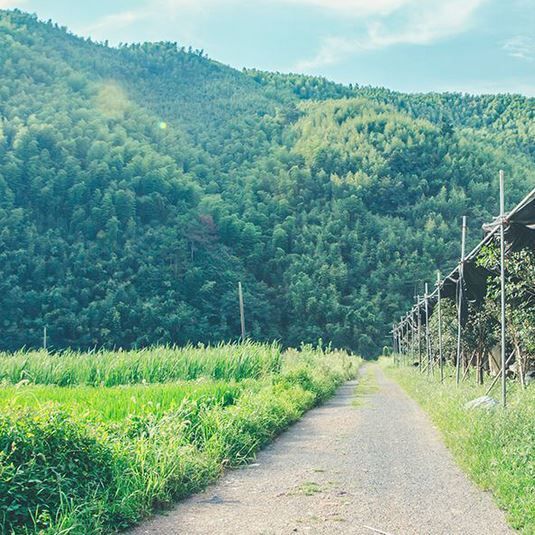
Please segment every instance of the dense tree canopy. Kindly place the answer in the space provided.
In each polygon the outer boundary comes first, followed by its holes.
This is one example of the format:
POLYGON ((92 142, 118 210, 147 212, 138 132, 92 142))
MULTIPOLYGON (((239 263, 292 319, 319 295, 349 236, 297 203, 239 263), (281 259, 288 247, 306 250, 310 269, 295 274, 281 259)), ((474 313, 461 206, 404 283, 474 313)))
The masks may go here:
POLYGON ((404 95, 383 89, 335 84, 320 78, 249 71, 240 72, 208 59, 204 53, 166 42, 112 47, 73 36, 64 29, 17 11, 0 11, 0 345, 7 349, 39 345, 42 326, 47 325, 52 347, 132 346, 159 343, 209 342, 239 336, 236 288, 239 279, 244 283, 248 334, 259 339, 280 339, 286 344, 323 340, 370 356, 381 348, 389 327, 436 268, 449 268, 458 256, 459 216, 469 215, 471 242, 479 240, 481 224, 497 211, 497 169, 506 169, 510 206, 535 184, 535 100, 515 95, 471 96, 456 94, 404 95))

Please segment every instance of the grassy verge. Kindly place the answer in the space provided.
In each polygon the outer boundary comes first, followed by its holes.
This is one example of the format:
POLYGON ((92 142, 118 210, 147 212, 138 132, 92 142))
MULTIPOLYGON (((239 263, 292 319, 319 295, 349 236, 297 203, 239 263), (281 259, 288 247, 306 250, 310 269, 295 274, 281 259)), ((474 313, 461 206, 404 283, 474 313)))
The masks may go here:
MULTIPOLYGON (((252 356, 241 347, 216 348, 211 362, 208 348, 201 348, 197 367, 193 348, 188 349, 188 366, 178 365, 173 369, 204 369, 203 379, 171 383, 168 375, 151 371, 149 362, 161 362, 160 356, 133 353, 131 363, 124 354, 118 354, 119 367, 108 354, 101 363, 107 363, 107 373, 94 363, 95 356, 79 356, 87 359, 79 368, 73 355, 68 355, 73 370, 57 356, 37 355, 37 364, 30 354, 21 368, 32 371, 38 384, 20 380, 20 374, 4 374, 18 384, 5 384, 0 396, 0 533, 106 534, 125 528, 172 501, 199 490, 218 477, 225 467, 239 465, 253 458, 257 450, 297 419, 308 409, 330 396, 340 383, 355 375, 360 360, 339 352, 326 353, 308 348, 283 354, 274 346, 250 345, 252 356), (219 368, 233 371, 226 381, 216 380, 214 371, 219 368), (148 381, 147 376, 164 378, 161 384, 148 381), (95 372, 104 378, 94 387, 95 372), (221 363, 222 352, 230 362, 221 363)), ((14 370, 12 357, 20 371, 20 355, 0 357, 10 362, 0 364, 0 368, 14 370)), ((176 364, 182 358, 174 354, 176 364)))
POLYGON ((385 364, 386 372, 401 385, 424 408, 443 435, 445 441, 459 464, 479 486, 492 492, 499 506, 506 511, 510 524, 524 533, 533 535, 535 531, 535 387, 523 391, 516 385, 510 385, 508 409, 504 411, 500 408, 492 410, 469 410, 464 408, 465 402, 484 395, 486 388, 465 382, 457 388, 452 377, 448 377, 443 385, 435 378, 423 377, 417 370, 406 368, 395 368, 385 364))

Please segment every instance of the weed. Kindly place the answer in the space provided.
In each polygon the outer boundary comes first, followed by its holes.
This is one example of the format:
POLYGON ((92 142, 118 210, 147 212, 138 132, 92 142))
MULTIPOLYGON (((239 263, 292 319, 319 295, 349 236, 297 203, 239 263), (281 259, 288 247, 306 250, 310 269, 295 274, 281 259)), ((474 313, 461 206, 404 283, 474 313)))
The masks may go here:
POLYGON ((313 482, 304 482, 295 488, 292 494, 310 496, 323 492, 323 488, 317 483, 313 482))

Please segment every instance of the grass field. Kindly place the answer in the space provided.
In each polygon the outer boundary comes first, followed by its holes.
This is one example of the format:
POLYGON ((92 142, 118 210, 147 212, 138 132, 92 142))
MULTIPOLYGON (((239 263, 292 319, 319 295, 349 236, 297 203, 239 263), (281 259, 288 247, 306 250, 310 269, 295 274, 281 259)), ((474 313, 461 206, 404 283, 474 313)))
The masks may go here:
MULTIPOLYGON (((390 365, 389 359, 383 359, 388 374, 400 384, 424 408, 443 435, 446 443, 460 465, 480 487, 492 492, 498 504, 506 511, 511 525, 529 535, 535 534, 535 386, 524 391, 515 383, 508 384, 509 396, 508 408, 504 411, 501 407, 493 410, 468 410, 464 408, 465 402, 484 395, 486 388, 474 384, 473 377, 457 388, 452 373, 448 373, 444 384, 440 384, 437 376, 429 378, 412 368, 397 368, 390 365)), ((499 396, 499 386, 490 395, 499 396)))
POLYGON ((310 348, 282 353, 278 346, 247 343, 209 348, 154 348, 140 351, 53 355, 44 352, 0 354, 0 533, 107 533, 127 527, 174 500, 201 489, 220 474, 225 467, 238 465, 252 459, 256 451, 313 406, 330 396, 339 384, 355 374, 360 360, 340 352, 326 352, 310 348))

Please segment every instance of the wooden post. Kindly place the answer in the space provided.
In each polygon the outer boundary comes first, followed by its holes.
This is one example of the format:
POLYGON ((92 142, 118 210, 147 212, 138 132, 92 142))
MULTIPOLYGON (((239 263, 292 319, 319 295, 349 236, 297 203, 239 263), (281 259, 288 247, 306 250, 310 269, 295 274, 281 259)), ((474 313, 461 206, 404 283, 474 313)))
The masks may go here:
POLYGON ((500 181, 500 276, 501 298, 501 364, 502 368, 501 372, 502 388, 502 402, 504 409, 506 406, 506 358, 505 354, 506 350, 506 326, 505 303, 505 218, 504 185, 504 173, 501 169, 499 173, 500 181))
POLYGON ((437 296, 438 318, 438 342, 439 352, 440 374, 440 381, 443 382, 444 378, 444 363, 443 356, 442 333, 442 324, 441 301, 441 282, 440 271, 437 271, 437 296))
POLYGON ((239 303, 240 313, 241 333, 241 337, 242 341, 245 340, 245 323, 244 304, 243 297, 242 284, 240 281, 238 284, 239 303))
POLYGON ((43 349, 47 350, 47 329, 46 324, 43 328, 43 349))
POLYGON ((456 374, 456 384, 459 385, 460 381, 461 357, 461 347, 462 325, 461 326, 462 318, 463 286, 464 266, 465 251, 466 231, 466 216, 463 216, 462 223, 461 257, 461 261, 459 266, 458 293, 458 319, 457 342, 456 374))
POLYGON ((428 300, 429 296, 428 289, 428 283, 425 283, 425 292, 424 296, 425 304, 425 318, 426 322, 425 329, 426 340, 427 362, 428 364, 427 369, 428 376, 430 374, 431 362, 431 349, 430 344, 429 321, 429 311, 428 300))

